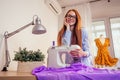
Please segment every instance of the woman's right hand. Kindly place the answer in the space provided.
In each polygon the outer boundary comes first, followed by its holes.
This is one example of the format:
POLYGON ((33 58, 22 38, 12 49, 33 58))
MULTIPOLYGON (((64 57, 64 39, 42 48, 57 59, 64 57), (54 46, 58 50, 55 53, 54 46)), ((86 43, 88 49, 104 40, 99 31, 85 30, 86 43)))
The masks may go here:
POLYGON ((67 22, 66 18, 64 18, 64 25, 66 26, 67 30, 70 30, 70 26, 67 22))

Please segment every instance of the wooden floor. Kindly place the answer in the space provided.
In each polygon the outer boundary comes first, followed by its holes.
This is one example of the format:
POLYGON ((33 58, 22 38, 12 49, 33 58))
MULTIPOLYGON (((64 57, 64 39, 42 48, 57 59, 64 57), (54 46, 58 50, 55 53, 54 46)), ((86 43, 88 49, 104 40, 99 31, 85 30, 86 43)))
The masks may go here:
POLYGON ((37 80, 35 76, 30 73, 24 72, 20 72, 10 71, 2 72, 1 70, 0 75, 0 80, 37 80))

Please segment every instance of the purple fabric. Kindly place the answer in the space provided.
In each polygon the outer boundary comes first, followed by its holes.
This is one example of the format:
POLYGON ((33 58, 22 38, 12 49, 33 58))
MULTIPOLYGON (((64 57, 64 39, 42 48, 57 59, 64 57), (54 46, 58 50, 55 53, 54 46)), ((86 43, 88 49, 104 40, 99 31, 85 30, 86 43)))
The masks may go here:
POLYGON ((50 68, 50 67, 48 68, 44 66, 39 67, 35 68, 32 72, 32 74, 36 76, 38 80, 120 80, 120 71, 116 70, 100 69, 89 67, 84 65, 80 63, 76 63, 69 66, 70 67, 60 68, 50 68))

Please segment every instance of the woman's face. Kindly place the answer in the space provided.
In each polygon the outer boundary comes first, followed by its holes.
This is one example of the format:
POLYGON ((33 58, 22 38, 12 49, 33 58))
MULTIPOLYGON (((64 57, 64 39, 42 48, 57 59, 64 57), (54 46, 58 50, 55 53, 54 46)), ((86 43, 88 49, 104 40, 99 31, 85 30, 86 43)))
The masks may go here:
POLYGON ((66 16, 66 22, 71 26, 75 24, 76 22, 76 15, 74 11, 72 11, 68 12, 68 14, 66 16))

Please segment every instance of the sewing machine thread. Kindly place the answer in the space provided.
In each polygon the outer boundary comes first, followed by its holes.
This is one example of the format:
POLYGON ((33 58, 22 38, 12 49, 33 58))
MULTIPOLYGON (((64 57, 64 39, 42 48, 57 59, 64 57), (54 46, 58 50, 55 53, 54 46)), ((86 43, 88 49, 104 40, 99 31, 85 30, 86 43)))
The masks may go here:
POLYGON ((55 49, 55 41, 53 41, 52 44, 52 49, 55 49))

